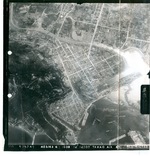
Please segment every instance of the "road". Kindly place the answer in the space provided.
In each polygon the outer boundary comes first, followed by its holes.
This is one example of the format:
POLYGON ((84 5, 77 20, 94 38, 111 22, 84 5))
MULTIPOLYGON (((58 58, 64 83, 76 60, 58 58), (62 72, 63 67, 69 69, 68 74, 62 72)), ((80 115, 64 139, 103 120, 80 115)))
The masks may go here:
MULTIPOLYGON (((10 7, 10 20, 11 24, 15 27, 14 28, 21 30, 34 31, 36 31, 42 33, 56 39, 57 40, 61 41, 62 42, 68 43, 69 44, 78 45, 89 46, 90 48, 91 42, 83 42, 76 41, 70 38, 63 38, 53 34, 47 31, 42 28, 21 28, 14 24, 13 17, 13 2, 10 7)), ((117 49, 115 49, 111 47, 101 43, 98 43, 92 42, 93 43, 92 45, 97 47, 112 51, 113 52, 118 54, 121 52, 117 49)))
POLYGON ((89 49, 88 58, 89 58, 92 46, 95 36, 95 33, 96 35, 98 25, 101 18, 102 12, 103 12, 104 4, 102 4, 101 10, 98 17, 96 25, 94 30, 94 34, 93 34, 92 38, 89 49))

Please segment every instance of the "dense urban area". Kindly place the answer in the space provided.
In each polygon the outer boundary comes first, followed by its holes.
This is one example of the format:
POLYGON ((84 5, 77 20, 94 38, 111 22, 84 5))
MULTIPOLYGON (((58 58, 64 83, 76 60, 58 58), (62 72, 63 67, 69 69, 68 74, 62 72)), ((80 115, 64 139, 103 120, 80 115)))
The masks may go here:
POLYGON ((140 86, 144 82, 146 73, 149 69, 150 33, 149 25, 150 17, 150 4, 118 4, 86 3, 82 4, 68 3, 10 3, 9 10, 9 51, 13 52, 9 54, 8 68, 9 70, 9 93, 12 95, 9 98, 9 143, 12 144, 50 145, 48 144, 66 145, 83 144, 87 145, 91 144, 106 145, 144 145, 149 143, 149 118, 145 115, 141 115, 140 110, 140 86), (18 139, 12 134, 18 132, 18 139), (25 133, 22 138, 20 133, 25 133))

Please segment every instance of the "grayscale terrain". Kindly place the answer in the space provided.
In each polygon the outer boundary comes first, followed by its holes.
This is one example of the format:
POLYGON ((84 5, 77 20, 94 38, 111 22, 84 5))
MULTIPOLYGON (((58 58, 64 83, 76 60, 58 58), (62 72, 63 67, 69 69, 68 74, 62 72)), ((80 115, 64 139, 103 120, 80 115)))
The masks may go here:
POLYGON ((150 4, 108 4, 96 3, 90 4, 86 3, 81 5, 73 3, 10 3, 9 14, 9 50, 13 52, 9 56, 9 92, 12 96, 9 99, 9 144, 24 145, 22 144, 41 145, 48 145, 52 144, 65 145, 83 144, 88 145, 115 145, 119 146, 132 145, 144 145, 149 143, 149 119, 147 115, 141 115, 140 110, 140 88, 141 84, 146 83, 150 59, 149 55, 150 49, 150 4), (14 133, 18 133, 18 138, 14 137, 14 133))

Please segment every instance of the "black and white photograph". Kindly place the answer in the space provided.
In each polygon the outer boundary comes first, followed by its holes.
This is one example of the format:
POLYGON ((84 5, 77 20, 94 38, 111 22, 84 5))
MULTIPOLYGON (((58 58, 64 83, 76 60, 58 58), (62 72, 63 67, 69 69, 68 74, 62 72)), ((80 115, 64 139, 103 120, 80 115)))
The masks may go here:
POLYGON ((10 2, 8 6, 9 15, 8 24, 8 49, 6 52, 6 73, 8 79, 6 92, 7 104, 4 105, 7 109, 7 116, 5 126, 7 135, 5 143, 6 150, 12 150, 16 147, 20 150, 35 150, 37 145, 42 150, 88 150, 92 149, 97 150, 107 149, 114 150, 142 149, 149 150, 149 128, 150 123, 148 114, 141 113, 141 85, 149 85, 149 75, 147 75, 150 70, 150 3, 144 3, 72 3, 28 2, 22 2, 10 2))

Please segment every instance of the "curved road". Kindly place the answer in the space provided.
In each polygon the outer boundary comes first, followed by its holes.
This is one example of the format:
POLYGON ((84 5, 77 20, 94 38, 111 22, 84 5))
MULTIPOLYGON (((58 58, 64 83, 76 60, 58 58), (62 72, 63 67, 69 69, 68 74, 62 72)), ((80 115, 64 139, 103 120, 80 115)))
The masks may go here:
MULTIPOLYGON (((59 41, 70 43, 68 44, 82 45, 89 46, 89 48, 91 43, 87 42, 82 42, 76 41, 70 38, 63 38, 55 35, 41 28, 21 28, 14 24, 13 17, 13 2, 10 7, 10 21, 11 23, 16 29, 25 30, 38 31, 36 32, 44 33, 44 34, 56 39, 57 40, 61 40, 59 41)), ((95 46, 105 49, 109 51, 111 51, 118 54, 120 53, 119 49, 115 49, 111 47, 101 43, 96 43, 94 41, 92 45, 95 46)))

